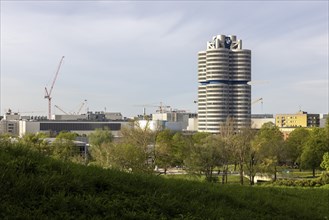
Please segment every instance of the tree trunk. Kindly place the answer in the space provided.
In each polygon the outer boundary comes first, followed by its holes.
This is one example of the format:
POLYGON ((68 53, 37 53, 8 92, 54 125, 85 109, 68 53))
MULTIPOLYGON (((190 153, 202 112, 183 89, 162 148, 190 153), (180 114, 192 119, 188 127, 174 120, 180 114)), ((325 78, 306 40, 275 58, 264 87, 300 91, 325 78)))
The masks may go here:
POLYGON ((250 185, 254 185, 254 175, 251 175, 250 178, 250 185))
POLYGON ((277 167, 275 164, 274 169, 274 181, 273 179, 274 183, 277 179, 277 167))
POLYGON ((243 185, 244 184, 244 180, 243 177, 244 179, 243 174, 243 163, 240 163, 240 184, 243 185))
POLYGON ((227 164, 225 171, 225 181, 227 185, 228 179, 228 166, 227 164))
POLYGON ((250 170, 249 177, 250 185, 254 185, 254 181, 253 168, 254 168, 253 163, 253 159, 251 159, 250 162, 250 170))
POLYGON ((314 177, 315 179, 315 168, 312 168, 313 179, 314 177))

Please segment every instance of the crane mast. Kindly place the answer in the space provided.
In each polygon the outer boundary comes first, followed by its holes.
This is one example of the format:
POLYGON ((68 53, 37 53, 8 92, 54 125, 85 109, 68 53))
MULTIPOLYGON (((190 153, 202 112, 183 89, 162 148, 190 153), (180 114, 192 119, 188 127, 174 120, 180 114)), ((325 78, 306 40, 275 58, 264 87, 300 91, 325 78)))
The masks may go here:
POLYGON ((48 99, 48 119, 52 118, 51 117, 51 98, 52 100, 51 94, 53 90, 54 85, 56 81, 58 74, 64 59, 64 57, 63 55, 60 61, 56 72, 49 91, 48 90, 46 86, 45 89, 45 94, 44 98, 47 99, 48 99))

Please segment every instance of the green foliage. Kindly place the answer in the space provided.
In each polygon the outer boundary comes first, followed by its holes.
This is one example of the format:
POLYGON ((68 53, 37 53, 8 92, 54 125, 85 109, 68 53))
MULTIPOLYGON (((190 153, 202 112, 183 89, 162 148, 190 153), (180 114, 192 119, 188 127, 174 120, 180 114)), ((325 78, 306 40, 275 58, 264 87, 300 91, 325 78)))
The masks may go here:
POLYGON ((285 186, 302 187, 318 187, 323 186, 329 184, 329 173, 323 173, 319 178, 313 179, 287 179, 277 180, 273 185, 285 186))
POLYGON ((188 156, 190 152, 191 148, 192 145, 193 147, 193 137, 192 137, 189 135, 184 135, 180 132, 178 132, 174 134, 172 138, 172 142, 175 154, 176 164, 177 165, 183 165, 184 163, 184 161, 188 156))
POLYGON ((225 142, 218 136, 208 135, 203 137, 203 139, 200 139, 199 142, 192 146, 189 156, 186 160, 186 164, 190 172, 197 173, 201 172, 205 174, 207 180, 213 181, 212 175, 214 168, 222 165, 223 157, 222 151, 225 147, 225 142))
POLYGON ((20 140, 21 143, 32 150, 38 151, 38 152, 43 154, 49 156, 52 154, 52 149, 49 144, 49 143, 44 139, 48 137, 48 135, 44 133, 39 133, 35 134, 27 134, 23 136, 20 140))
POLYGON ((327 138, 326 134, 325 129, 321 128, 314 128, 311 132, 309 138, 306 143, 305 143, 303 152, 301 156, 301 163, 302 167, 307 168, 313 169, 313 171, 317 168, 319 168, 322 160, 323 154, 328 151, 329 151, 329 143, 327 142, 327 138))
POLYGON ((111 167, 114 168, 124 171, 127 171, 135 173, 149 173, 153 170, 151 165, 147 163, 147 160, 145 156, 145 153, 142 148, 137 147, 133 145, 125 143, 114 144, 112 151, 111 152, 110 159, 111 167))
POLYGON ((304 128, 296 128, 290 133, 288 138, 286 141, 287 157, 289 158, 290 162, 291 166, 292 165, 295 163, 300 164, 301 162, 301 158, 300 158, 303 151, 303 147, 307 141, 310 135, 310 131, 308 129, 304 128))
POLYGON ((99 145, 92 145, 89 147, 89 151, 91 158, 89 161, 89 164, 94 165, 101 166, 99 167, 107 168, 111 167, 111 162, 110 158, 113 150, 113 147, 116 146, 112 143, 103 143, 99 145))
POLYGON ((255 152, 258 156, 259 164, 260 171, 265 172, 270 172, 274 173, 274 181, 276 178, 276 168, 280 162, 284 160, 285 153, 284 145, 283 136, 279 129, 273 123, 269 122, 270 123, 265 123, 257 134, 253 142, 255 148, 255 152))
POLYGON ((52 143, 52 151, 51 153, 52 157, 65 161, 67 161, 79 155, 79 148, 75 146, 74 141, 76 137, 76 134, 69 132, 61 132, 56 136, 56 140, 52 143))
POLYGON ((176 161, 175 155, 175 151, 174 146, 172 142, 173 134, 170 130, 166 129, 166 130, 161 131, 157 134, 155 148, 155 161, 156 165, 157 165, 164 168, 166 173, 167 168, 174 165, 176 161))
POLYGON ((119 142, 114 144, 113 149, 111 152, 110 161, 111 159, 111 166, 123 170, 134 172, 149 172, 154 169, 153 159, 154 155, 155 134, 147 125, 143 128, 137 125, 139 124, 133 124, 135 125, 123 127, 121 131, 122 137, 119 142))
POLYGON ((240 184, 244 184, 244 167, 246 164, 248 169, 248 164, 250 169, 250 166, 249 159, 250 161, 250 155, 252 151, 252 141, 255 135, 255 131, 249 128, 245 128, 239 133, 232 137, 232 141, 233 150, 232 148, 233 159, 235 162, 239 164, 240 182, 240 184))
POLYGON ((329 152, 325 152, 327 153, 324 153, 322 163, 321 161, 320 167, 326 170, 327 171, 329 171, 329 152))
POLYGON ((110 144, 113 140, 114 137, 113 136, 110 130, 106 128, 107 129, 97 129, 89 135, 89 143, 93 146, 99 147, 100 146, 103 144, 110 144))
POLYGON ((210 133, 202 132, 198 132, 194 134, 193 133, 192 139, 195 144, 202 144, 204 142, 205 138, 206 138, 211 135, 210 133))
POLYGON ((56 140, 68 140, 72 141, 76 139, 75 138, 77 137, 77 134, 70 132, 62 131, 56 136, 56 140))
POLYGON ((90 142, 89 152, 91 157, 91 161, 89 163, 100 166, 104 168, 108 168, 111 167, 110 158, 111 152, 111 148, 113 148, 113 146, 112 142, 114 137, 113 136, 111 132, 107 129, 96 129, 94 132, 89 135, 89 144, 90 142))
POLYGON ((168 179, 142 174, 130 174, 109 169, 102 169, 93 166, 89 167, 58 161, 29 150, 24 146, 19 144, 1 143, 0 148, 0 219, 7 219, 324 219, 329 216, 328 203, 329 190, 325 188, 311 188, 299 189, 283 187, 249 187, 234 185, 222 185, 175 179, 168 179))

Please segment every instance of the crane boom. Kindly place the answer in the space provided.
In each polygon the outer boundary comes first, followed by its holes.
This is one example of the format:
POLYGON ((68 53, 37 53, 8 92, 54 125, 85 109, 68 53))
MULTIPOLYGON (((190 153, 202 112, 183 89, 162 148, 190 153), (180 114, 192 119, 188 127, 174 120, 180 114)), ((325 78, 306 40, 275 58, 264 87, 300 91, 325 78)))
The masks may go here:
POLYGON ((64 56, 62 56, 62 57, 59 64, 54 78, 52 83, 51 88, 49 92, 49 97, 51 95, 52 91, 58 75, 60 69, 64 59, 64 56))
POLYGON ((54 78, 50 89, 48 93, 48 90, 45 86, 45 94, 44 98, 48 99, 48 119, 52 118, 51 117, 51 98, 52 100, 51 94, 53 90, 54 85, 56 81, 58 74, 64 59, 64 57, 63 55, 60 61, 54 78))
POLYGON ((263 98, 259 98, 255 100, 251 103, 252 105, 255 104, 260 101, 263 103, 263 98))
POLYGON ((55 105, 55 107, 65 114, 67 115, 69 114, 57 105, 55 105))
POLYGON ((86 104, 87 100, 85 99, 83 103, 81 105, 77 112, 77 115, 79 115, 84 105, 86 104))

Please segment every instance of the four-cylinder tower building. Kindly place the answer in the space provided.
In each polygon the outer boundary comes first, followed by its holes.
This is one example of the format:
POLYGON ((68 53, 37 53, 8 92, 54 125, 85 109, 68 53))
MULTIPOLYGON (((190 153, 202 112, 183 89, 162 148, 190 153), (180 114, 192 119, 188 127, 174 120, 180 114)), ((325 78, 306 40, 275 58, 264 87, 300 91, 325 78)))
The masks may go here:
POLYGON ((223 35, 216 35, 211 41, 207 42, 207 47, 206 51, 199 51, 198 56, 198 132, 204 132, 219 133, 221 125, 225 123, 228 118, 233 119, 233 129, 240 130, 245 127, 250 127, 251 121, 251 87, 248 83, 251 79, 251 51, 246 49, 242 49, 242 41, 237 39, 234 35, 227 36, 223 35))

